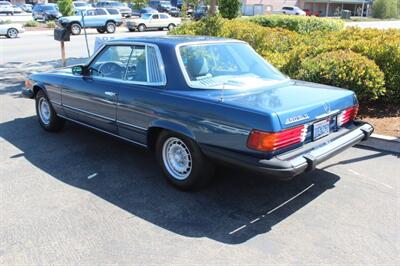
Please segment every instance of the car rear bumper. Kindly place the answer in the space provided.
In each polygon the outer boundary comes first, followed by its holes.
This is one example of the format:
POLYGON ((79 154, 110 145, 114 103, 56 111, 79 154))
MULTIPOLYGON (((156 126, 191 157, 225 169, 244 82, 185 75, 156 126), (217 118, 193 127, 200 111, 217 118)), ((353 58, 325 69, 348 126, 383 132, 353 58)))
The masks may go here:
POLYGON ((308 143, 299 149, 275 156, 270 159, 262 159, 231 152, 222 152, 212 148, 205 148, 203 150, 207 156, 243 167, 268 175, 270 175, 282 180, 289 180, 302 173, 313 170, 319 164, 325 161, 339 153, 355 145, 364 140, 368 139, 374 129, 370 124, 360 121, 356 121, 351 129, 345 128, 337 132, 331 134, 328 138, 324 138, 314 142, 308 143))

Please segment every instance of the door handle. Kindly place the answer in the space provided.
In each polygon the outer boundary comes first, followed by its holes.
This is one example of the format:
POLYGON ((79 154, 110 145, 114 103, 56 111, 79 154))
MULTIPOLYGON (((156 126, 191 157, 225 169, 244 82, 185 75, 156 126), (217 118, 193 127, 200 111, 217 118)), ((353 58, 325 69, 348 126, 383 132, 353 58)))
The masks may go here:
POLYGON ((113 97, 117 95, 117 93, 108 91, 104 92, 105 94, 105 95, 113 97))

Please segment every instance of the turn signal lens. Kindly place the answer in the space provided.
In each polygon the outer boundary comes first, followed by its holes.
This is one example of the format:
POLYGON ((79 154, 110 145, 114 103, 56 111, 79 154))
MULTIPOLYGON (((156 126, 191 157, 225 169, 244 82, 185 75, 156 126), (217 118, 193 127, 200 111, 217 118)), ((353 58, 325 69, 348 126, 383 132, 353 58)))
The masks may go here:
POLYGON ((341 126, 355 119, 357 115, 359 107, 360 106, 356 105, 343 111, 338 115, 337 121, 337 125, 340 126, 341 126))
POLYGON ((272 132, 265 132, 256 130, 252 130, 249 136, 247 144, 248 147, 259 151, 273 151, 295 144, 303 142, 305 140, 307 131, 307 125, 301 125, 301 126, 285 130, 284 131, 271 133, 272 132))
POLYGON ((31 88, 32 86, 32 84, 30 80, 28 79, 26 80, 25 81, 25 88, 31 88))

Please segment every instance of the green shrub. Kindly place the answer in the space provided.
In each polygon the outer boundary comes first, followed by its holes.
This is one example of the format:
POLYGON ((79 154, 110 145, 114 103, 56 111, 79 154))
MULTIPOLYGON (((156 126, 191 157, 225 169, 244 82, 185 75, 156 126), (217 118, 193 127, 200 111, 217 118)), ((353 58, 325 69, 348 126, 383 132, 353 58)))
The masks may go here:
POLYGON ((372 9, 372 13, 373 17, 378 18, 384 19, 389 18, 395 18, 399 15, 398 12, 397 7, 398 9, 398 3, 396 3, 396 0, 376 0, 373 2, 372 9))
POLYGON ((74 15, 73 1, 71 0, 58 0, 57 3, 60 13, 64 16, 70 16, 74 15))
POLYGON ((5 24, 9 24, 13 22, 9 19, 6 20, 2 20, 0 21, 0 25, 5 24))
POLYGON ((237 0, 218 0, 219 10, 220 15, 224 18, 231 19, 238 17, 240 13, 239 10, 240 12, 241 1, 237 0))
POLYGON ((318 31, 323 32, 339 31, 344 29, 344 21, 337 19, 324 18, 305 16, 298 16, 276 15, 270 15, 268 16, 256 16, 250 19, 250 21, 265 27, 278 27, 283 28, 303 34, 307 34, 318 31))
POLYGON ((56 26, 56 25, 55 21, 50 21, 46 22, 46 27, 49 28, 55 28, 56 26))
POLYGON ((355 91, 361 101, 375 100, 385 93, 384 82, 384 74, 375 63, 375 62, 361 55, 349 50, 340 50, 323 53, 315 57, 307 58, 302 62, 301 67, 296 78, 313 82, 326 84, 350 89, 355 91))
POLYGON ((37 21, 31 20, 32 21, 27 21, 24 25, 24 27, 35 27, 39 26, 39 23, 37 21))

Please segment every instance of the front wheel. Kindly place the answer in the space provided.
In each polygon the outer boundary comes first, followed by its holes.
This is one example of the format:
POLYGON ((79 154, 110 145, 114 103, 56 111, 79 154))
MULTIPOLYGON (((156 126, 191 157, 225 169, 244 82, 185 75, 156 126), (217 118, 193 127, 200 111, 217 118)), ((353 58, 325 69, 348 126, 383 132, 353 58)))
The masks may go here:
POLYGON ((157 159, 162 169, 167 180, 176 187, 182 190, 191 190, 206 184, 210 179, 214 172, 214 167, 203 154, 196 143, 187 137, 168 131, 164 131, 160 135, 157 141, 156 148, 156 153, 157 159))
POLYGON ((116 27, 115 23, 111 22, 107 22, 105 28, 106 26, 106 31, 109 33, 114 33, 116 31, 116 27))
POLYGON ((18 30, 14 28, 9 28, 11 29, 8 29, 6 36, 6 37, 11 38, 17 38, 18 34, 18 30))
POLYGON ((142 24, 138 26, 138 31, 140 32, 144 32, 146 30, 146 26, 143 24, 142 24))
POLYGON ((64 126, 65 120, 59 117, 58 117, 49 100, 45 93, 41 90, 36 94, 36 111, 39 123, 44 130, 54 132, 61 130, 64 126))
POLYGON ((71 30, 72 35, 79 35, 81 32, 81 26, 77 23, 73 23, 70 28, 71 30))

